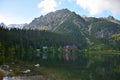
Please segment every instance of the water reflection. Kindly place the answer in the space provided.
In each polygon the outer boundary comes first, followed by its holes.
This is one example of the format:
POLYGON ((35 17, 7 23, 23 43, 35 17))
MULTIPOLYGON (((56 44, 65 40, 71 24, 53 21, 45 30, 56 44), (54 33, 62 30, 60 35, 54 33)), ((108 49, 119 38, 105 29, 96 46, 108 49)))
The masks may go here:
POLYGON ((8 80, 8 79, 7 75, 6 77, 3 77, 3 80, 8 80))

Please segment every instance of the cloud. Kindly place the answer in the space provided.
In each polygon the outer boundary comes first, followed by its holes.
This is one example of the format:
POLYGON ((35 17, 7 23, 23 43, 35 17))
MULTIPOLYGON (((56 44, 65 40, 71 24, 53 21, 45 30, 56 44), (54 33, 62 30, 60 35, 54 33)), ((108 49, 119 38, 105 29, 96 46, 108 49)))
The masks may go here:
POLYGON ((38 9, 39 7, 41 9, 41 13, 44 14, 49 13, 47 12, 55 11, 55 9, 57 6, 58 5, 56 1, 54 0, 45 0, 41 1, 38 5, 38 9))
POLYGON ((88 11, 89 11, 90 14, 93 15, 99 14, 105 11, 109 11, 113 14, 120 14, 120 6, 119 2, 120 4, 120 0, 76 0, 76 3, 82 8, 88 11))
POLYGON ((68 0, 68 2, 73 2, 75 0, 68 0))

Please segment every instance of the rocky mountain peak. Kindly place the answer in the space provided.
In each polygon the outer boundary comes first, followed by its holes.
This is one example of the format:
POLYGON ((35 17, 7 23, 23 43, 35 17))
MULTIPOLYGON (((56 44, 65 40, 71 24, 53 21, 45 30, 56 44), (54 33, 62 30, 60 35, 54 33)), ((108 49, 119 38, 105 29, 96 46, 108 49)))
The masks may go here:
POLYGON ((108 20, 113 20, 116 19, 112 16, 108 16, 108 20))
POLYGON ((112 16, 108 16, 107 20, 112 22, 115 23, 119 24, 120 26, 120 21, 116 19, 112 16))
POLYGON ((63 9, 55 11, 56 14, 64 14, 62 15, 67 14, 72 12, 66 8, 67 9, 63 9))
POLYGON ((63 18, 64 19, 72 12, 67 9, 60 9, 62 10, 58 10, 54 12, 51 12, 45 15, 41 15, 40 17, 34 19, 29 25, 25 26, 25 28, 29 28, 28 27, 32 29, 40 28, 38 29, 40 29, 44 27, 45 28, 47 28, 47 30, 53 29, 51 28, 57 24, 59 24, 62 20, 63 22, 63 18))

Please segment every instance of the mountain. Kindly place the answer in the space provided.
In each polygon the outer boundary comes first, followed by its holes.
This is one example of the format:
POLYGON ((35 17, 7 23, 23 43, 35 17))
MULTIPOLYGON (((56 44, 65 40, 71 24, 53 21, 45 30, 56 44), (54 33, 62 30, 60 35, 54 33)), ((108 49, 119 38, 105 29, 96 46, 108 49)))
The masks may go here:
POLYGON ((7 25, 3 23, 0 23, 0 27, 9 28, 18 28, 22 29, 23 27, 27 25, 27 23, 23 24, 11 24, 7 25))
POLYGON ((0 27, 7 27, 4 23, 0 23, 0 27))
POLYGON ((75 41, 74 43, 76 44, 81 42, 84 44, 79 44, 80 47, 85 46, 87 46, 86 41, 84 40, 86 40, 84 36, 83 31, 86 30, 87 26, 85 21, 82 17, 78 15, 74 12, 72 12, 67 9, 61 9, 63 10, 58 10, 54 12, 48 13, 47 15, 38 17, 39 18, 35 18, 31 23, 24 27, 24 28, 29 29, 34 29, 45 30, 50 31, 56 33, 62 34, 63 35, 67 35, 69 37, 73 37, 71 38, 73 42, 74 41, 75 41))
POLYGON ((60 28, 57 28, 61 26, 63 25, 66 25, 65 28, 67 25, 65 23, 69 24, 68 23, 68 22, 72 23, 77 26, 82 27, 86 26, 86 24, 83 18, 75 13, 76 12, 72 12, 67 9, 61 9, 63 10, 58 10, 54 12, 48 13, 47 15, 38 17, 39 18, 35 18, 31 23, 24 27, 24 28, 29 29, 33 29, 46 30, 55 31, 60 28))
POLYGON ((57 25, 68 16, 71 12, 69 10, 65 9, 63 10, 59 10, 55 12, 48 13, 47 15, 43 16, 43 15, 39 17, 34 19, 28 26, 25 26, 25 28, 36 29, 41 29, 52 30, 53 26, 56 26, 57 25))
POLYGON ((12 28, 18 28, 22 29, 26 24, 27 26, 26 22, 25 24, 11 24, 7 25, 7 27, 12 28))
POLYGON ((112 34, 119 33, 120 31, 119 32, 120 25, 120 21, 115 19, 113 16, 109 16, 108 18, 103 18, 87 17, 82 17, 74 12, 72 12, 67 9, 60 9, 62 10, 58 10, 54 12, 48 13, 47 15, 38 17, 39 18, 36 18, 29 24, 23 27, 27 29, 32 29, 47 30, 58 33, 69 33, 67 34, 71 33, 72 34, 77 33, 81 33, 83 35, 88 34, 86 35, 90 35, 101 38, 112 35, 112 34))
POLYGON ((62 10, 58 10, 54 12, 49 13, 44 16, 43 15, 39 17, 34 19, 31 23, 23 27, 26 29, 32 29, 45 30, 64 35, 68 35, 68 36, 72 37, 73 41, 77 43, 82 47, 83 46, 95 45, 98 44, 96 45, 102 44, 100 43, 107 44, 103 41, 105 40, 109 40, 109 39, 112 35, 120 33, 120 21, 115 19, 113 16, 109 16, 108 18, 103 18, 87 17, 83 17, 79 15, 74 12, 69 11, 71 10, 65 9, 60 9, 62 10))

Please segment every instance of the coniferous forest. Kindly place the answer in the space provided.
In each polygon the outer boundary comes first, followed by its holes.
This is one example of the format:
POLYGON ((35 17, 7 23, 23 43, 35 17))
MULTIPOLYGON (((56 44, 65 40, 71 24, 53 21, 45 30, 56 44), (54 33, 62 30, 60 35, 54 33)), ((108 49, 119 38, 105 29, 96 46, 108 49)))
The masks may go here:
MULTIPOLYGON (((49 75, 56 75, 54 78, 53 76, 49 78, 53 79, 58 80, 64 79, 62 80, 67 80, 71 79, 72 80, 76 80, 80 79, 85 80, 91 79, 96 80, 119 80, 120 68, 120 58, 119 54, 106 54, 102 53, 98 54, 99 52, 99 50, 96 54, 95 52, 91 53, 93 51, 89 51, 88 52, 89 48, 87 49, 84 45, 82 49, 81 46, 72 40, 72 38, 67 35, 63 35, 51 32, 44 30, 31 30, 12 28, 11 29, 0 27, 0 64, 10 63, 14 62, 17 65, 23 63, 21 64, 25 64, 27 61, 27 64, 37 63, 41 64, 43 70, 46 71, 49 75), (62 76, 65 75, 66 73, 66 76, 62 76)), ((17 68, 13 68, 14 76, 17 75, 21 75, 20 70, 18 67, 17 68)), ((120 36, 115 35, 113 35, 112 38, 113 39, 117 36, 117 38, 120 36)), ((119 43, 114 41, 114 46, 115 44, 115 43, 119 43)), ((119 41, 118 38, 117 41, 119 41)), ((47 79, 42 79, 45 80, 47 79)))
POLYGON ((7 29, 6 27, 6 29, 2 27, 0 27, 0 52, 1 54, 0 58, 1 56, 0 60, 2 64, 4 61, 8 61, 23 60, 29 61, 30 59, 31 61, 38 55, 39 57, 39 55, 44 53, 48 53, 48 52, 52 54, 54 51, 58 51, 60 52, 62 51, 62 47, 65 45, 69 44, 73 44, 73 43, 68 37, 60 35, 61 34, 55 34, 51 32, 46 31, 44 30, 45 31, 33 30, 17 29, 15 28, 11 29, 7 29), (45 50, 42 48, 46 47, 51 50, 47 50, 47 49, 45 50))

